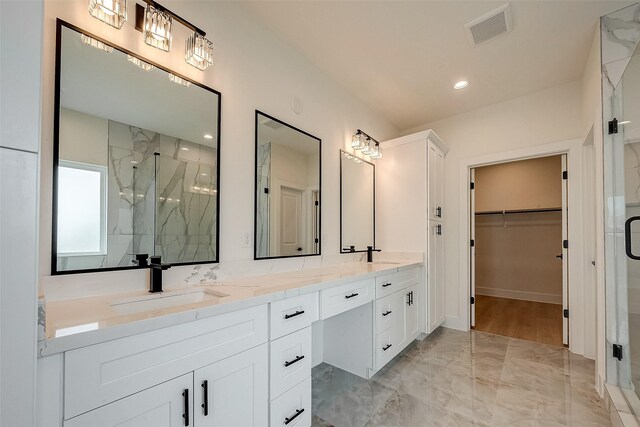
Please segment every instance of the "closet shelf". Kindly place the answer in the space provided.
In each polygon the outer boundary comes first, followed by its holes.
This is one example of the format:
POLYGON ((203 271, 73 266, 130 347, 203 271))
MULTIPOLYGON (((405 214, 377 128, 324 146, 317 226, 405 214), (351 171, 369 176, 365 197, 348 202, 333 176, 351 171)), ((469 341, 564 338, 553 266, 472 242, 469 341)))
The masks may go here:
POLYGON ((561 212, 563 208, 539 208, 535 209, 529 209, 511 210, 489 211, 481 211, 475 212, 475 215, 484 215, 507 214, 522 214, 533 213, 556 212, 561 212))

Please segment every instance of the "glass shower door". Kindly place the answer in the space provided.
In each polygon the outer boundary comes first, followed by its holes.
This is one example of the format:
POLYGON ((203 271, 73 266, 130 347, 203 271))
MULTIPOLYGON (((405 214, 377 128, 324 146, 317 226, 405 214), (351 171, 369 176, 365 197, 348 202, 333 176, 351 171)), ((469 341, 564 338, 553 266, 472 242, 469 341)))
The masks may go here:
POLYGON ((610 121, 605 137, 604 159, 605 163, 606 231, 605 235, 607 283, 607 340, 608 348, 607 381, 622 388, 636 414, 640 414, 640 301, 640 53, 636 51, 632 57, 610 98, 610 103, 604 105, 605 117, 609 116, 610 121))

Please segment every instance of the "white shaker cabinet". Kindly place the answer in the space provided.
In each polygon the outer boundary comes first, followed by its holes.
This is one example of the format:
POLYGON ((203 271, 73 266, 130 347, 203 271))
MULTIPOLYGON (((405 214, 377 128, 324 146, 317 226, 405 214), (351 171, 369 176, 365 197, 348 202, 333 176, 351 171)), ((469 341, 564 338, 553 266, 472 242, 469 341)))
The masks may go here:
POLYGON ((268 391, 269 383, 268 368, 268 345, 267 343, 194 371, 194 419, 196 427, 232 427, 236 426, 251 427, 267 426, 269 398, 268 391))
POLYGON ((64 427, 110 427, 114 426, 125 427, 138 427, 142 426, 167 427, 190 426, 194 425, 193 414, 193 374, 190 373, 165 382, 68 420, 64 421, 64 427))
POLYGON ((377 243, 383 251, 420 252, 424 254, 426 278, 416 293, 422 299, 416 306, 418 313, 419 332, 430 333, 445 322, 446 317, 445 305, 444 248, 446 208, 444 201, 444 161, 448 148, 440 138, 431 130, 425 131, 383 142, 384 157, 375 163, 380 175, 386 178, 376 183, 376 221, 377 243))

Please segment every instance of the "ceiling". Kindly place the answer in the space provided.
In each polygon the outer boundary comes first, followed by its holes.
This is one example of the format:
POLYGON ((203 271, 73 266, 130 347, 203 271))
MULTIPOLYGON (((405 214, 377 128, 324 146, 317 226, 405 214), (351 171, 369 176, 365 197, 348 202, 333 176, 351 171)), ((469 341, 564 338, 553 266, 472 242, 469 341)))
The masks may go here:
POLYGON ((484 106, 580 79, 591 45, 599 17, 633 3, 628 1, 512 1, 513 32, 473 48, 465 36, 463 25, 506 3, 488 1, 254 1, 244 2, 245 7, 269 28, 371 108, 380 113, 399 129, 403 130, 484 106), (467 89, 456 91, 451 86, 458 80, 469 80, 467 89))

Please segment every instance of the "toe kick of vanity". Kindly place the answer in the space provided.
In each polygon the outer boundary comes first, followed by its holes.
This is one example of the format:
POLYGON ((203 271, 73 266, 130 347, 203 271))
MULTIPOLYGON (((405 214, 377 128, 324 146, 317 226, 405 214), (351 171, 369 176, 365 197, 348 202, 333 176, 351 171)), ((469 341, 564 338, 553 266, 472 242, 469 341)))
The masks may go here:
POLYGON ((43 395, 38 425, 63 427, 132 425, 139 426, 262 426, 307 427, 311 425, 311 371, 314 365, 324 362, 366 378, 372 376, 419 335, 418 310, 424 309, 422 264, 409 266, 320 287, 310 292, 303 288, 294 296, 202 319, 73 349, 40 358, 38 367, 48 373, 40 381, 38 393, 43 395))

